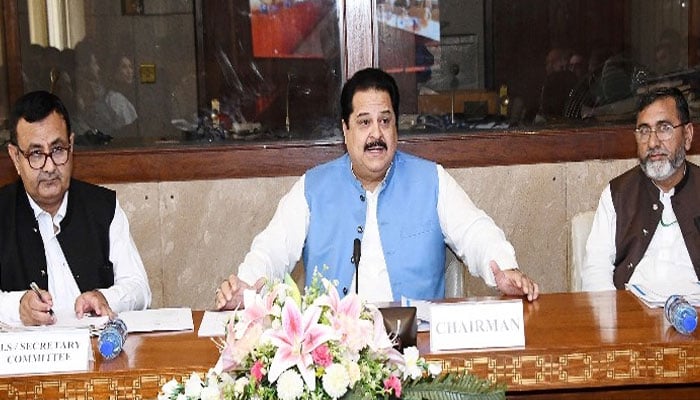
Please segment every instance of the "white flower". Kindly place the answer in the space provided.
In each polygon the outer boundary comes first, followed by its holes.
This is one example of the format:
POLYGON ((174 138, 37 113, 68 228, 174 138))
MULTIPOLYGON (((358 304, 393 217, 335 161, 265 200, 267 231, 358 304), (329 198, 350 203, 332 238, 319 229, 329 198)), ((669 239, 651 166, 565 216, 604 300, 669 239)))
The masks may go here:
POLYGON ((442 372, 442 367, 440 364, 436 363, 429 363, 428 366, 428 372, 434 377, 440 375, 442 372))
POLYGON ((178 381, 174 379, 171 379, 171 380, 165 383, 162 387, 162 391, 165 396, 166 399, 170 397, 177 389, 179 385, 178 381))
POLYGON ((176 399, 177 400, 189 400, 189 398, 183 393, 179 393, 176 399))
POLYGON ((218 381, 218 375, 215 369, 214 368, 210 368, 206 374, 205 379, 206 377, 206 383, 207 385, 216 384, 218 381))
POLYGON ((249 380, 248 378, 244 376, 236 380, 234 384, 234 393, 238 394, 242 394, 244 391, 245 387, 249 384, 249 380))
POLYGON ((404 349, 404 356, 403 377, 405 380, 409 377, 414 380, 420 378, 422 375, 422 370, 418 364, 420 358, 418 350, 415 346, 411 346, 404 349))
POLYGON ((232 385, 235 383, 235 379, 228 373, 225 372, 218 375, 220 382, 221 387, 222 386, 232 385))
POLYGON ((334 399, 338 399, 346 393, 350 382, 350 378, 347 369, 343 366, 339 364, 333 364, 326 368, 326 369, 322 379, 323 388, 329 396, 334 399))
POLYGON ((283 372, 279 377, 277 381, 277 393, 280 400, 296 400, 303 394, 304 386, 303 381, 298 373, 290 369, 283 372))
POLYGON ((217 384, 213 382, 212 381, 213 385, 211 384, 205 387, 201 390, 200 395, 201 400, 219 400, 221 396, 221 395, 217 384))
POLYGON ((273 304, 270 310, 270 314, 278 319, 279 318, 281 317, 281 311, 282 309, 280 305, 276 303, 274 304, 273 304))
POLYGON ((203 382, 197 373, 192 373, 190 377, 185 384, 185 396, 189 398, 199 398, 203 386, 203 382))
POLYGON ((353 387, 357 381, 359 381, 361 377, 361 372, 359 367, 357 363, 352 361, 344 362, 344 366, 347 371, 349 379, 349 387, 353 387))

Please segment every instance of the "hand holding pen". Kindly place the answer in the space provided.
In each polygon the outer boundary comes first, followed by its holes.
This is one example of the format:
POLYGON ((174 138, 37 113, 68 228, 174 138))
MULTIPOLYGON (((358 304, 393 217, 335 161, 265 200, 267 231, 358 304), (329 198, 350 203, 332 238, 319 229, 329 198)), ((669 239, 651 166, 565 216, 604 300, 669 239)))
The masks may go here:
MULTIPOLYGON (((41 291, 38 286, 35 282, 30 282, 30 287, 38 297, 42 303, 44 303, 48 304, 44 299, 44 298, 41 291)), ((48 312, 52 317, 54 314, 52 308, 48 308, 48 312)))
POLYGON ((30 285, 30 290, 37 296, 31 296, 23 295, 20 301, 20 319, 24 325, 47 325, 55 323, 55 318, 54 313, 51 307, 52 303, 51 295, 46 291, 40 289, 34 281, 30 285))

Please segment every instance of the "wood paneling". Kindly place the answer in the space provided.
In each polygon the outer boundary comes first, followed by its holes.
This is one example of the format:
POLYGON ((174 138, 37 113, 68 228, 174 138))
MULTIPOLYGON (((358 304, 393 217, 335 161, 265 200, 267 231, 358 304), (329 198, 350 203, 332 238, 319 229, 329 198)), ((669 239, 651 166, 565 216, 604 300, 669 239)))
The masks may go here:
MULTIPOLYGON (((175 181, 284 176, 297 176, 303 174, 307 169, 341 155, 345 151, 343 143, 318 144, 298 142, 266 144, 189 146, 155 148, 76 150, 74 175, 78 178, 97 183, 111 183, 175 181)), ((436 161, 449 168, 565 162, 599 159, 620 159, 636 157, 635 143, 631 130, 624 128, 591 130, 523 132, 498 132, 449 134, 429 136, 400 137, 400 149, 436 161)), ((9 157, 3 155, 0 159, 0 184, 5 184, 17 178, 9 157)), ((690 154, 700 153, 700 146, 696 140, 691 149, 690 154)))

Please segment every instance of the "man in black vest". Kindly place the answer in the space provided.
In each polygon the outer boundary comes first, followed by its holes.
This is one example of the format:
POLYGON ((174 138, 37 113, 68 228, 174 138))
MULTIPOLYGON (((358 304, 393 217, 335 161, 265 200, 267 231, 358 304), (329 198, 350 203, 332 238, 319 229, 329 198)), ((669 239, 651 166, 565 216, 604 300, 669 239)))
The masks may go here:
POLYGON ((10 141, 8 153, 21 179, 0 189, 0 306, 0 321, 29 325, 54 324, 63 312, 76 314, 79 319, 85 314, 110 315, 129 309, 145 309, 150 305, 151 294, 144 266, 129 231, 128 221, 116 198, 115 191, 72 179, 74 136, 71 132, 69 115, 61 100, 49 92, 39 91, 26 94, 17 101, 10 116, 10 141), (33 285, 37 290, 28 290, 33 285))
POLYGON ((662 88, 643 94, 639 101, 635 133, 640 164, 612 180, 603 191, 586 247, 586 256, 582 273, 582 286, 584 290, 624 289, 626 284, 638 284, 653 288, 662 283, 667 287, 688 287, 688 283, 697 281, 700 276, 700 168, 684 159, 691 146, 693 133, 687 101, 677 88, 662 88))

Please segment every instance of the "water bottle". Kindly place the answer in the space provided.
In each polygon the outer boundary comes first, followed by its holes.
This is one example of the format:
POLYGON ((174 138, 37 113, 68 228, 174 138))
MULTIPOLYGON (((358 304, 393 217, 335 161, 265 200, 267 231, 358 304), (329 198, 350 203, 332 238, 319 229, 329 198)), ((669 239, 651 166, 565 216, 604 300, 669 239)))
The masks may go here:
POLYGON ((98 338, 98 346, 100 354, 106 359, 110 360, 118 356, 122 349, 127 336, 127 329, 126 324, 119 318, 108 321, 98 338))
POLYGON ((691 334, 697 328, 697 311, 683 296, 677 295, 671 295, 667 300, 664 307, 664 311, 666 318, 674 327, 680 333, 687 335, 691 334))

